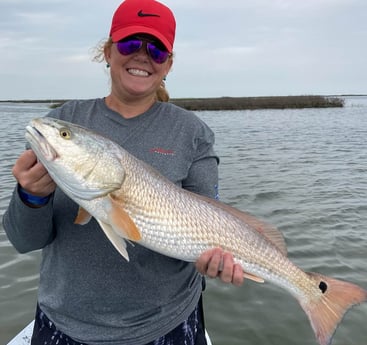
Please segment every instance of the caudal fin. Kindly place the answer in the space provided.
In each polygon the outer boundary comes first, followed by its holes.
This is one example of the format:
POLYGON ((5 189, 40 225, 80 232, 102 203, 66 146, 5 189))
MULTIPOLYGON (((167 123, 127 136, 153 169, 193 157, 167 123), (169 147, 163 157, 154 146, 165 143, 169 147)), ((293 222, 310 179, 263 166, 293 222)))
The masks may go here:
POLYGON ((338 325, 341 321, 345 313, 353 306, 361 303, 367 300, 367 291, 351 283, 346 282, 334 279, 314 273, 308 273, 311 278, 315 281, 322 295, 315 296, 306 302, 300 302, 309 319, 318 341, 320 345, 330 345, 331 343, 332 337, 338 325))

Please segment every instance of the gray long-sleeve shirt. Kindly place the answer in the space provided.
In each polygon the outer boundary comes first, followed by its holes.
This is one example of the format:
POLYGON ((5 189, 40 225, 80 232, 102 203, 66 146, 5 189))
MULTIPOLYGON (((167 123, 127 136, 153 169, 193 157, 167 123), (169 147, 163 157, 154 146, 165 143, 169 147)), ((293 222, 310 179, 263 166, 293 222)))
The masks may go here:
MULTIPOLYGON (((73 224, 79 207, 57 188, 49 203, 40 209, 29 208, 21 201, 16 188, 3 219, 4 227, 9 239, 18 251, 26 252, 42 248, 42 258, 38 299, 41 308, 60 330, 78 341, 94 345, 143 345, 167 333, 187 318, 196 305, 200 296, 202 278, 196 271, 193 264, 170 258, 149 250, 137 244, 128 247, 130 262, 126 262, 110 243, 94 220, 83 226, 73 224)), ((151 109, 137 117, 126 119, 106 106, 103 98, 84 101, 72 101, 50 112, 49 116, 72 122, 94 130, 115 141, 138 158, 150 164, 176 184, 194 192, 212 197, 216 194, 218 175, 217 165, 218 159, 213 150, 214 136, 211 130, 192 113, 168 103, 155 103, 151 109)))

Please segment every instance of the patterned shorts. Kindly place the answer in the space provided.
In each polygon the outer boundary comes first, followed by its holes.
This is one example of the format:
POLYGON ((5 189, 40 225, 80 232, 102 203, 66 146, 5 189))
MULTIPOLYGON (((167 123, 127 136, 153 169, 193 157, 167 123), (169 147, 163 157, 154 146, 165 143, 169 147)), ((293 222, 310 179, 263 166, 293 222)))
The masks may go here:
MULTIPOLYGON (((165 335, 146 345, 206 345, 205 330, 202 304, 202 300, 200 299, 199 303, 195 309, 188 318, 174 329, 165 335)), ((56 328, 53 322, 49 320, 45 313, 38 306, 37 308, 32 338, 31 345, 87 345, 89 344, 77 342, 56 328)))

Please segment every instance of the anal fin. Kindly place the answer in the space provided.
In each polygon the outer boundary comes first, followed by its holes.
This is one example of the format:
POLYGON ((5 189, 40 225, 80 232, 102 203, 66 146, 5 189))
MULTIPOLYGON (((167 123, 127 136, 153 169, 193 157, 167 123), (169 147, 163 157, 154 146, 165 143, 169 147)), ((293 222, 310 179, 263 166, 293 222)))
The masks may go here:
POLYGON ((129 256, 126 247, 126 241, 122 237, 118 235, 111 225, 105 223, 99 220, 97 220, 97 221, 107 237, 119 253, 128 261, 129 261, 129 256))
POLYGON ((246 278, 258 283, 262 283, 266 282, 262 278, 251 274, 246 272, 244 272, 244 278, 246 278))

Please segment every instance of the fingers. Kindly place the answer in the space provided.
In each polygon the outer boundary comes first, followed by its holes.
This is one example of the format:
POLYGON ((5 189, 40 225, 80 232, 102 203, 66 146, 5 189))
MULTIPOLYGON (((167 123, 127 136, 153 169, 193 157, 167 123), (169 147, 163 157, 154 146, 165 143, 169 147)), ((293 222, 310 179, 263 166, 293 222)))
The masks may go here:
POLYGON ((198 260, 197 259, 196 266, 197 270, 203 275, 206 275, 212 278, 216 278, 218 272, 222 254, 222 250, 220 248, 216 248, 214 249, 208 250, 202 253, 198 260))
POLYGON ((210 277, 210 278, 214 278, 217 277, 222 268, 223 263, 222 260, 222 250, 219 248, 215 248, 212 252, 210 257, 209 258, 207 266, 206 275, 210 277))
POLYGON ((222 263, 223 261, 223 268, 221 272, 219 274, 220 279, 224 282, 227 283, 231 283, 236 286, 240 286, 243 284, 244 280, 244 274, 242 268, 239 264, 235 264, 234 262, 233 255, 229 253, 224 253, 222 263))
POLYGON ((223 260, 222 269, 219 275, 222 281, 226 283, 231 283, 233 278, 234 266, 233 256, 229 253, 224 253, 223 256, 223 260))
POLYGON ((20 155, 15 164, 12 171, 14 176, 16 177, 24 171, 26 171, 30 169, 33 165, 37 163, 37 158, 33 151, 31 150, 26 150, 20 155))
POLYGON ((224 253, 222 249, 216 248, 204 252, 197 261, 196 266, 197 270, 202 274, 207 276, 213 278, 219 277, 223 282, 227 283, 231 283, 237 286, 243 285, 244 278, 243 271, 240 265, 234 263, 232 254, 228 253, 224 253))
POLYGON ((243 285, 244 281, 244 273, 242 268, 239 264, 235 264, 234 266, 233 275, 232 284, 236 286, 240 286, 243 285))
POLYGON ((32 150, 28 150, 23 153, 19 157, 14 166, 12 171, 14 176, 17 180, 20 185, 28 192, 34 195, 41 196, 46 196, 50 194, 55 190, 56 186, 54 182, 43 165, 37 161, 37 157, 32 150))

